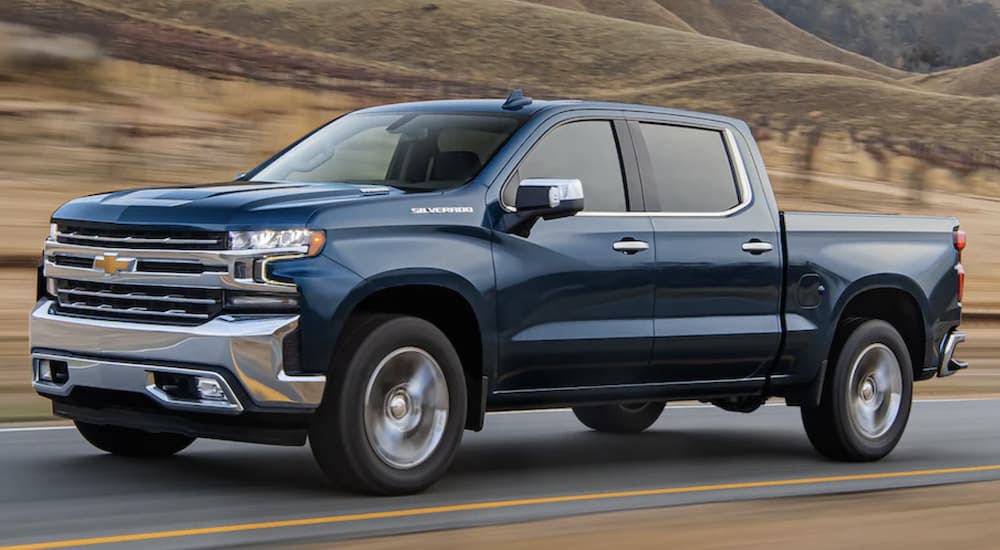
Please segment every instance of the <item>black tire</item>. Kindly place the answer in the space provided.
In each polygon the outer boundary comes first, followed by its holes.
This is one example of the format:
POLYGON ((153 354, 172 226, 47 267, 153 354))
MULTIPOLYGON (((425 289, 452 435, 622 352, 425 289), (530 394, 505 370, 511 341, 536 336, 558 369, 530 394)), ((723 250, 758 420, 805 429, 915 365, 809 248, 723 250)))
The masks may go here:
MULTIPOLYGON (((324 397, 310 429, 309 440, 314 457, 328 478, 339 486, 358 492, 381 495, 400 495, 420 492, 439 480, 450 465, 463 434, 466 419, 467 391, 464 372, 458 355, 447 336, 431 323, 415 317, 379 314, 357 317, 345 333, 333 360, 324 397), (447 404, 447 416, 440 431, 430 428, 438 436, 429 436, 427 445, 421 447, 427 455, 403 465, 395 463, 386 450, 391 444, 380 446, 377 435, 370 435, 369 420, 406 434, 400 439, 407 441, 423 432, 423 409, 413 404, 435 401, 447 404), (366 410, 366 394, 373 392, 368 406, 378 409, 382 374, 409 368, 405 363, 392 363, 401 353, 417 355, 415 362, 435 376, 443 375, 447 395, 440 391, 440 377, 423 385, 438 389, 410 396, 409 392, 415 378, 398 384, 382 399, 384 418, 366 410), (418 418, 416 432, 394 427, 391 423, 401 419, 390 419, 392 398, 398 390, 406 394, 406 414, 418 418)), ((434 425, 441 426, 440 415, 434 425)))
POLYGON ((79 432, 90 444, 99 449, 112 454, 122 456, 146 458, 156 458, 170 456, 186 448, 194 442, 195 438, 178 434, 166 433, 154 433, 136 429, 114 426, 92 424, 76 421, 75 424, 79 432))
POLYGON ((811 443, 818 452, 835 460, 855 462, 874 461, 883 458, 895 448, 903 434, 909 417, 912 401, 913 370, 910 355, 903 339, 893 326, 881 320, 857 320, 852 323, 853 329, 832 358, 824 384, 819 407, 802 406, 801 413, 804 427, 811 443), (894 387, 898 379, 898 409, 891 406, 896 400, 885 395, 886 389, 894 387), (868 368, 878 368, 885 376, 863 375, 868 368), (887 411, 897 410, 895 414, 878 412, 883 402, 887 405, 887 411), (857 412, 863 409, 874 411, 871 416, 857 412), (887 352, 895 359, 894 364, 887 352))
POLYGON ((636 404, 618 404, 574 407, 573 411, 576 417, 586 426, 599 432, 616 433, 639 433, 651 426, 662 415, 666 402, 647 402, 636 404))

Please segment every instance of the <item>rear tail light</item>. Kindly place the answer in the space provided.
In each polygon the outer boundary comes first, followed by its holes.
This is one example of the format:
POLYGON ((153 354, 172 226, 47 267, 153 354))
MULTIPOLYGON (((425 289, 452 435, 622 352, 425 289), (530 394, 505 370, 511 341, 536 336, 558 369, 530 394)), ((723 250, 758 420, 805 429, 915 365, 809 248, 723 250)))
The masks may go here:
POLYGON ((964 268, 962 264, 958 264, 955 268, 957 272, 958 276, 958 280, 957 301, 962 303, 964 292, 965 276, 965 272, 964 268))
POLYGON ((955 269, 958 275, 957 301, 960 302, 963 300, 965 279, 965 272, 963 264, 961 263, 962 257, 962 252, 965 248, 967 243, 966 233, 963 231, 955 230, 953 234, 953 241, 955 249, 958 251, 958 260, 955 269))

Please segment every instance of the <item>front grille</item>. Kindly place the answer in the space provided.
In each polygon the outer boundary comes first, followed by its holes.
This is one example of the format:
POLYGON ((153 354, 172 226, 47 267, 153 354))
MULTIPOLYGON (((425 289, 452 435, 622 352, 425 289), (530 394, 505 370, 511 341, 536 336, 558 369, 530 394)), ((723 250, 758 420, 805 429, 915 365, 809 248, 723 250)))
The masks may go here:
POLYGON ((157 229, 142 229, 123 226, 84 225, 79 224, 60 223, 57 227, 56 240, 61 243, 88 246, 112 248, 192 250, 225 250, 228 245, 228 237, 226 232, 210 232, 157 229))
POLYGON ((63 314, 115 320, 147 321, 151 322, 181 324, 200 324, 219 314, 223 307, 223 293, 222 289, 145 286, 59 279, 55 281, 58 311, 63 314))
MULTIPOLYGON (((207 273, 224 273, 228 271, 228 265, 209 265, 196 260, 137 259, 135 272, 177 274, 184 275, 207 273)), ((94 269, 95 255, 82 256, 69 254, 55 254, 50 257, 50 261, 59 266, 89 269, 94 269)))

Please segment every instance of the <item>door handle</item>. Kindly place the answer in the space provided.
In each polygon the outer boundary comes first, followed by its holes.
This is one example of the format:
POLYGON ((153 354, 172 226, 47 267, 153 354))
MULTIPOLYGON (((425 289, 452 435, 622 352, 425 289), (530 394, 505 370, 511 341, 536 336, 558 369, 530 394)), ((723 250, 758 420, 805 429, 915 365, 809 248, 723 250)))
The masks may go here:
POLYGON ((613 249, 627 255, 635 254, 649 249, 649 245, 648 242, 631 239, 624 239, 613 243, 613 249))
POLYGON ((742 250, 751 254, 757 255, 772 251, 774 246, 770 243, 761 241, 757 239, 752 239, 752 240, 742 244, 742 250))

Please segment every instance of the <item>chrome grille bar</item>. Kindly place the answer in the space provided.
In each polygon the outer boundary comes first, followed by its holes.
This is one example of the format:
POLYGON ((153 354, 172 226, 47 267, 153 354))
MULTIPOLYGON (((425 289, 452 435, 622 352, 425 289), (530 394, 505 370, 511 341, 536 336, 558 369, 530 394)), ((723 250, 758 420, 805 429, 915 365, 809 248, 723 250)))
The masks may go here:
POLYGON ((95 291, 83 290, 75 288, 57 289, 60 295, 64 294, 74 296, 80 296, 119 299, 126 300, 149 301, 184 304, 197 304, 210 305, 217 304, 219 300, 211 299, 190 298, 173 295, 151 295, 131 292, 125 293, 117 293, 103 290, 99 291, 95 291))
POLYGON ((140 315, 157 317, 202 320, 206 320, 212 317, 208 314, 194 313, 189 313, 182 310, 170 310, 166 311, 148 310, 139 307, 125 308, 115 308, 109 305, 92 306, 84 303, 77 302, 64 304, 60 303, 61 308, 98 312, 104 314, 133 315, 140 315))
POLYGON ((57 232, 57 240, 67 239, 96 241, 102 243, 108 243, 128 245, 133 244, 163 244, 186 245, 218 245, 221 239, 186 239, 169 237, 157 238, 148 238, 128 236, 124 237, 112 237, 88 234, 57 232))

